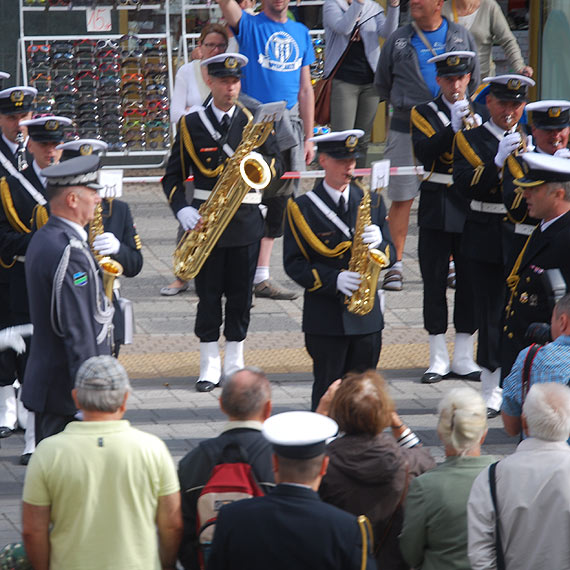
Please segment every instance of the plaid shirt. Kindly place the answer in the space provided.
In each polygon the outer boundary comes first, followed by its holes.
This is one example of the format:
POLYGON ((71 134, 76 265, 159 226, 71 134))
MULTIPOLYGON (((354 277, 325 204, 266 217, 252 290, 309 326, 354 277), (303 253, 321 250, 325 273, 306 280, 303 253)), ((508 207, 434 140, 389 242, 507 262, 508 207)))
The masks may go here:
MULTIPOLYGON (((536 355, 533 362, 530 375, 530 385, 538 383, 556 382, 567 385, 570 381, 570 336, 560 336, 554 341, 541 348, 536 355)), ((522 412, 522 396, 521 391, 524 360, 530 348, 529 346, 520 352, 509 374, 504 380, 503 389, 503 401, 501 410, 510 416, 519 417, 522 412)))

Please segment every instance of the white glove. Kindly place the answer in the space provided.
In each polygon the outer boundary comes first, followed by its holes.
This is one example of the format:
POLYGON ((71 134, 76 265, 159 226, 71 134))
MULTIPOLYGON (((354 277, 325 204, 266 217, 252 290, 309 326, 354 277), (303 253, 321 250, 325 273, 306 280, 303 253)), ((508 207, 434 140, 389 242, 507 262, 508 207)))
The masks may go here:
POLYGON ((364 243, 369 244, 369 249, 373 249, 379 246, 382 241, 382 234, 379 226, 375 225, 369 225, 364 228, 364 231, 362 235, 362 239, 364 243))
POLYGON ((534 144, 533 143, 533 139, 532 135, 528 135, 526 138, 526 152, 533 152, 535 149, 536 148, 534 144))
POLYGON ((481 126, 483 122, 481 115, 477 113, 474 113, 473 117, 475 122, 475 126, 481 126))
POLYGON ((186 206, 177 212, 176 216, 185 231, 192 230, 196 225, 201 218, 201 217, 197 209, 191 206, 186 206))
POLYGON ((0 331, 0 350, 11 348, 19 354, 25 352, 26 348, 24 337, 30 336, 33 332, 33 325, 27 324, 28 325, 23 325, 7 328, 0 331))
POLYGON ((502 168, 508 156, 514 152, 519 146, 521 142, 521 135, 517 132, 506 135, 499 143, 498 150, 494 160, 495 165, 499 168, 502 168))
POLYGON ((359 273, 347 271, 341 271, 337 278, 337 289, 342 293, 349 296, 358 289, 361 281, 361 278, 359 273))
POLYGON ((463 128, 463 118, 467 116, 470 111, 469 102, 466 98, 455 102, 451 108, 451 125, 454 132, 457 132, 463 128))
POLYGON ((109 232, 104 232, 104 233, 97 235, 93 241, 93 249, 103 256, 108 255, 113 255, 119 252, 120 246, 121 244, 119 240, 113 233, 109 232))
POLYGON ((563 148, 558 150, 554 153, 555 158, 556 157, 568 159, 570 158, 570 149, 567 148, 563 148))

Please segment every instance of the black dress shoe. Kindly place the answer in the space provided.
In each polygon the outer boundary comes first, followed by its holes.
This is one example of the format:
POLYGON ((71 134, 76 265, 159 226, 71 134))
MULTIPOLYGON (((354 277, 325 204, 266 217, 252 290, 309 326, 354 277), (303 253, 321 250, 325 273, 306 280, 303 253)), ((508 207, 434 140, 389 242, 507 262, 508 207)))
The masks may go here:
POLYGON ((431 384, 439 382, 443 379, 442 375, 432 372, 428 372, 424 373, 421 379, 421 383, 427 384, 431 384))
POLYGON ((1 426, 0 429, 0 438, 6 438, 10 436, 14 433, 14 430, 10 429, 10 428, 5 426, 1 426))
POLYGON ((491 419, 495 418, 500 415, 500 411, 488 407, 486 413, 487 419, 491 419))
POLYGON ((20 457, 20 465, 22 465, 27 466, 29 462, 32 455, 32 453, 25 453, 27 454, 22 454, 20 457))
POLYGON ((209 381, 205 380, 198 380, 196 383, 196 390, 199 392, 209 392, 213 390, 217 385, 209 381))
POLYGON ((459 374, 452 371, 451 373, 450 371, 450 376, 467 381, 471 381, 480 382, 481 378, 481 371, 474 371, 470 373, 466 374, 459 374))

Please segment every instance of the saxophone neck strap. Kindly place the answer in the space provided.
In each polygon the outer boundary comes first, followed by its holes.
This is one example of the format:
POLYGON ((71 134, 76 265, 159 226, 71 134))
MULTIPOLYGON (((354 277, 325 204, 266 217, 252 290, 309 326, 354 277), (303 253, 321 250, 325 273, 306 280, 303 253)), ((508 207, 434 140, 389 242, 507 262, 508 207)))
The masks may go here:
POLYGON ((35 201, 40 205, 44 206, 48 203, 41 193, 25 178, 21 172, 17 170, 8 158, 0 151, 0 164, 7 170, 9 174, 16 178, 35 201))
POLYGON ((313 203, 321 213, 339 229, 347 239, 351 240, 352 237, 350 229, 345 222, 343 222, 340 218, 323 200, 312 191, 310 191, 305 194, 313 203))

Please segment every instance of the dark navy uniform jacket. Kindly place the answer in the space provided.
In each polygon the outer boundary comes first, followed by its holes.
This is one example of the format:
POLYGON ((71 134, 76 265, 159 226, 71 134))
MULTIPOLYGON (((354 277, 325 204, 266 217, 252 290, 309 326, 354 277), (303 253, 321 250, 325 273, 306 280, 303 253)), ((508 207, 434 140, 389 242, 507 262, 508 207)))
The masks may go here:
MULTIPOLYGON (((476 129, 458 132, 455 139, 453 170, 454 185, 469 201, 474 200, 504 208, 499 171, 494 162, 499 143, 498 137, 487 129, 488 121, 476 129)), ((482 262, 506 265, 507 236, 513 229, 507 230, 504 225, 510 225, 505 214, 476 211, 469 209, 465 224, 462 245, 466 257, 482 262)))
POLYGON ((25 266, 28 289, 31 319, 34 326, 30 353, 26 367, 22 399, 27 408, 34 411, 65 415, 73 415, 76 411, 71 395, 77 370, 84 361, 92 356, 110 354, 109 335, 105 333, 114 313, 104 294, 99 268, 87 245, 76 231, 62 219, 53 216, 34 235, 27 250, 25 266), (55 277, 61 262, 65 264, 68 255, 67 270, 62 273, 60 293, 54 298, 55 277))
MULTIPOLYGON (((348 268, 351 242, 315 205, 308 196, 304 195, 294 199, 290 199, 287 208, 284 244, 284 267, 287 274, 304 288, 303 332, 311 334, 333 336, 369 334, 383 329, 383 318, 377 296, 372 311, 363 317, 346 311, 345 296, 336 289, 337 275, 348 268), (302 228, 307 223, 313 236, 303 235, 302 228), (326 254, 318 252, 324 246, 326 254)), ((386 210, 383 200, 379 195, 372 195, 371 222, 381 228, 383 240, 378 249, 389 252, 391 264, 395 259, 395 251, 385 218, 386 210)), ((363 193, 355 184, 351 184, 349 198, 350 229, 354 231, 357 213, 363 193)), ((336 212, 336 207, 320 181, 313 191, 331 209, 336 212)))
MULTIPOLYGON (((469 205, 466 197, 458 192, 452 181, 453 167, 453 142, 455 135, 451 125, 451 111, 440 94, 434 101, 414 107, 411 114, 412 139, 415 155, 424 167, 427 179, 422 181, 418 214, 418 223, 420 227, 454 233, 462 233, 469 205), (447 183, 439 181, 440 176, 450 179, 447 183)), ((475 109, 484 119, 488 114, 485 107, 474 104, 475 109)))
MULTIPOLYGON (((8 277, 10 284, 10 312, 22 315, 29 315, 28 299, 25 276, 24 263, 13 260, 16 256, 25 257, 28 246, 36 228, 47 220, 47 205, 41 206, 16 177, 10 176, 4 181, 0 181, 0 194, 1 198, 0 217, 0 257, 5 265, 13 265, 8 271, 8 277)), ((21 173, 38 192, 42 196, 46 198, 45 190, 33 167, 31 162, 29 167, 21 173)))
MULTIPOLYGON (((318 494, 310 488, 281 484, 264 496, 235 502, 220 509, 207 570, 293 570, 360 570, 362 562, 362 535, 356 517, 320 500, 318 494)), ((367 539, 367 557, 365 566, 366 570, 374 570, 376 566, 369 539, 367 539)))
MULTIPOLYGON (((194 174, 194 188, 202 190, 212 190, 223 170, 223 166, 228 158, 222 147, 225 141, 235 151, 241 141, 244 129, 251 114, 247 109, 237 106, 232 117, 227 136, 218 141, 213 138, 204 125, 197 111, 182 117, 178 126, 178 132, 171 153, 162 184, 170 206, 175 214, 184 207, 188 206, 185 195, 185 180, 190 174, 194 174)), ((264 223, 258 204, 246 204, 242 203, 218 241, 216 247, 234 247, 252 244, 263 237, 264 223)), ((275 136, 272 132, 264 144, 256 151, 263 155, 272 168, 272 176, 280 177, 283 171, 275 136)), ((214 128, 221 133, 222 129, 209 105, 205 110, 206 115, 214 128)), ((194 199, 191 205, 198 209, 204 200, 194 199)))
POLYGON ((510 299, 505 314, 504 343, 514 344, 513 351, 515 357, 529 343, 524 340, 524 336, 529 324, 535 322, 550 323, 554 302, 552 295, 552 290, 545 271, 549 269, 560 269, 562 276, 566 282, 568 290, 570 283, 570 211, 553 223, 542 233, 539 225, 530 236, 522 251, 521 262, 516 274, 518 278, 514 286, 514 291, 508 291, 506 296, 510 299))
POLYGON ((143 262, 143 258, 141 250, 141 241, 136 229, 129 207, 127 203, 118 199, 106 199, 101 201, 104 232, 112 232, 121 243, 119 252, 111 256, 123 266, 123 275, 126 277, 134 277, 142 270, 143 262))

